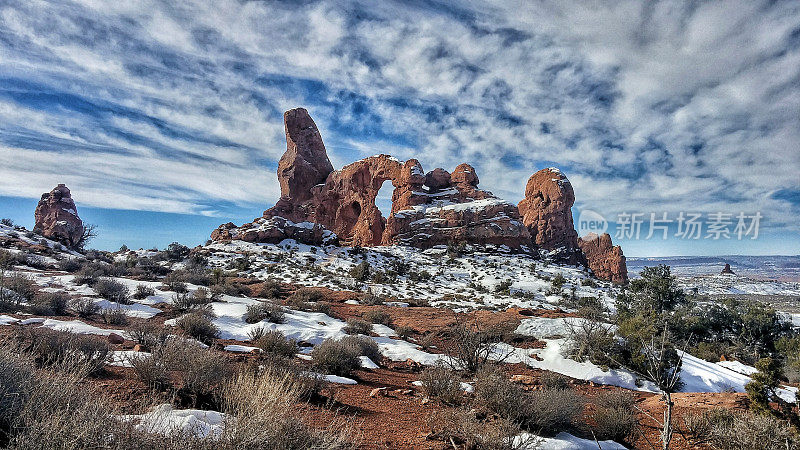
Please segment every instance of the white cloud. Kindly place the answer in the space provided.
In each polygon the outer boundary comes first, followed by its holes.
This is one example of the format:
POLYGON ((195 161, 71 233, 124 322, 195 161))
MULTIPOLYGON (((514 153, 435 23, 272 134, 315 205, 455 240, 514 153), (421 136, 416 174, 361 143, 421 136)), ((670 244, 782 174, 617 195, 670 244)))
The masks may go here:
POLYGON ((468 162, 476 166, 484 187, 513 201, 520 200, 528 175, 548 164, 562 165, 574 183, 579 203, 612 215, 632 205, 661 211, 703 208, 760 209, 776 223, 791 223, 792 209, 769 195, 783 188, 797 188, 800 159, 800 4, 744 0, 696 3, 676 1, 602 3, 576 0, 461 2, 446 9, 425 3, 325 1, 298 7, 267 2, 201 1, 59 2, 30 1, 10 3, 0 9, 0 77, 27 81, 53 95, 40 102, 11 91, 24 90, 0 79, 0 153, 14 152, 22 156, 0 155, 14 164, 0 170, 2 194, 37 196, 58 177, 88 190, 95 206, 136 205, 136 209, 206 213, 214 201, 274 202, 278 189, 271 167, 285 148, 280 112, 305 105, 316 119, 336 166, 345 165, 352 156, 389 152, 401 158, 417 157, 426 169, 468 162), (92 112, 63 101, 64 94, 87 102, 92 112), (15 170, 36 174, 26 189, 15 170), (83 164, 64 172, 79 150, 83 164))

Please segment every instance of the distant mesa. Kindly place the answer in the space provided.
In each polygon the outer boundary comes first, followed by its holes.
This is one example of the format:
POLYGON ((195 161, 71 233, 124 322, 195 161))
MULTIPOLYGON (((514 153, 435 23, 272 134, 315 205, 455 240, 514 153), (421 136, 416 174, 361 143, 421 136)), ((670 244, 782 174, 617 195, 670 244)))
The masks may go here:
POLYGON ((722 275, 726 274, 735 275, 735 273, 733 272, 729 263, 726 263, 724 267, 721 272, 722 275))
POLYGON ((83 223, 78 215, 76 206, 71 196, 70 190, 63 184, 59 184, 48 193, 43 193, 35 211, 35 223, 33 231, 49 239, 60 242, 71 248, 80 246, 84 231, 83 223))
POLYGON ((451 172, 439 167, 427 172, 416 158, 403 162, 384 154, 368 157, 334 171, 317 127, 307 110, 299 108, 287 111, 284 115, 287 149, 279 162, 277 173, 282 197, 258 219, 238 227, 231 223, 222 225, 212 232, 211 239, 217 241, 242 240, 250 242, 277 243, 287 238, 311 245, 373 246, 380 245, 406 245, 422 248, 461 243, 481 247, 544 255, 550 260, 589 267, 598 277, 621 283, 627 282, 625 259, 619 246, 613 246, 607 234, 599 244, 580 244, 573 224, 571 208, 575 200, 571 185, 565 175, 555 168, 540 170, 528 180, 524 199, 517 207, 478 187, 479 178, 473 166, 465 163, 459 165, 451 172), (393 187, 391 214, 385 219, 375 204, 378 193, 385 181, 390 181, 393 187))

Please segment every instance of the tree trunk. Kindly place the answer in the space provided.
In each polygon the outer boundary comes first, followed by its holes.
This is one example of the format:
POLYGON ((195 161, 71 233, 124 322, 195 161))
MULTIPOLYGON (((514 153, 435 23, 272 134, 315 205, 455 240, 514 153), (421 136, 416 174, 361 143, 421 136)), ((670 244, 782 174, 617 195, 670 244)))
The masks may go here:
POLYGON ((665 392, 662 397, 665 404, 664 418, 663 427, 661 432, 662 450, 668 450, 673 431, 671 422, 672 418, 672 412, 674 404, 671 399, 671 395, 669 392, 665 392))

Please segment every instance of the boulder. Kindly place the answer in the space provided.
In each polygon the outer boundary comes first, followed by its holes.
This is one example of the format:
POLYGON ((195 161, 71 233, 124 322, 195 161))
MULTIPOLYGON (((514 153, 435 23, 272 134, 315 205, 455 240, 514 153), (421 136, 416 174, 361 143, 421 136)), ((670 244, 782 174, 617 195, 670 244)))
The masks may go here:
POLYGON ((735 274, 732 270, 730 264, 726 263, 722 271, 721 270, 721 274, 726 274, 735 275, 735 274))
POLYGON ((551 253, 555 259, 574 264, 583 263, 583 258, 578 248, 577 239, 577 233, 574 227, 571 209, 575 200, 573 188, 565 175, 558 168, 547 168, 534 173, 529 179, 526 186, 525 197, 518 205, 523 224, 528 227, 534 243, 537 247, 551 253))
POLYGON ((602 279, 616 283, 622 284, 628 281, 626 262, 625 257, 620 246, 614 246, 609 233, 604 233, 599 236, 594 233, 590 233, 578 240, 580 248, 585 256, 588 266, 596 277, 602 279))
POLYGON ((77 210, 69 189, 64 184, 60 184, 51 191, 42 195, 35 210, 35 223, 33 231, 45 237, 62 243, 71 248, 78 248, 82 243, 84 227, 78 215, 77 210))

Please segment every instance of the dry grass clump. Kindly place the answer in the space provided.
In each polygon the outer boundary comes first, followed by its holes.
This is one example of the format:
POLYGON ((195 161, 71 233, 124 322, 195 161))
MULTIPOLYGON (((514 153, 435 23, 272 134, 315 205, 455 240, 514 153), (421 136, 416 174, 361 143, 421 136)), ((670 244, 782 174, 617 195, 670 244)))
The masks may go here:
POLYGON ((268 302, 259 302, 259 303, 248 305, 244 319, 247 324, 254 324, 266 320, 270 322, 280 324, 285 322, 285 311, 281 306, 268 302))
POLYGON ((594 400, 595 409, 592 417, 596 425, 592 428, 597 438, 603 440, 613 440, 619 442, 631 442, 639 425, 635 409, 635 396, 628 391, 616 390, 601 392, 594 400))
POLYGON ((177 327, 185 334, 205 344, 209 344, 219 337, 220 329, 214 325, 209 317, 201 312, 192 312, 180 317, 176 322, 177 327))
POLYGON ((90 335, 84 335, 41 328, 22 331, 16 337, 22 353, 29 354, 40 367, 49 367, 61 371, 79 373, 85 376, 98 374, 102 372, 111 355, 111 350, 107 341, 101 337, 90 335))
POLYGON ((343 376, 351 375, 353 371, 360 367, 360 355, 355 346, 341 340, 336 340, 328 339, 313 348, 311 353, 312 363, 316 370, 326 373, 343 376))
POLYGON ((283 333, 277 330, 271 330, 267 331, 262 326, 252 331, 250 334, 252 344, 266 354, 281 356, 289 358, 294 356, 299 350, 296 340, 287 339, 283 333))
POLYGON ((721 408, 715 408, 698 413, 687 414, 684 418, 684 428, 694 444, 706 444, 721 450, 738 450, 756 448, 767 450, 795 450, 800 449, 800 437, 788 423, 766 414, 755 414, 751 412, 737 412, 721 408))
POLYGON ((461 403, 464 398, 460 379, 454 371, 440 363, 427 368, 421 372, 420 379, 424 393, 431 398, 435 398, 448 405, 457 405, 461 403))
POLYGON ((576 426, 583 411, 585 400, 572 389, 546 388, 536 391, 526 392, 519 386, 511 382, 508 377, 501 371, 488 367, 479 372, 475 385, 475 392, 477 404, 500 416, 520 425, 523 429, 548 435, 571 429, 576 426))
POLYGON ((132 324, 127 331, 132 340, 145 349, 149 350, 154 349, 161 345, 165 344, 169 337, 169 331, 164 327, 153 322, 141 321, 132 324))
POLYGON ((347 325, 341 330, 348 334, 355 335, 359 334, 368 335, 372 329, 372 325, 368 322, 364 320, 357 318, 349 318, 346 322, 347 325))
POLYGON ((531 437, 520 436, 520 426, 504 418, 498 418, 491 420, 482 420, 476 417, 474 410, 460 408, 447 408, 435 412, 426 418, 427 425, 430 429, 433 437, 448 443, 455 448, 462 448, 474 450, 505 450, 532 449, 537 448, 538 439, 531 437))
POLYGON ((322 449, 337 449, 351 447, 348 436, 353 436, 353 430, 343 421, 334 421, 324 429, 314 429, 305 424, 301 418, 297 416, 295 405, 301 398, 302 388, 298 379, 288 374, 276 371, 268 370, 260 375, 250 372, 241 372, 222 388, 223 410, 231 417, 231 421, 226 421, 224 430, 218 442, 221 448, 237 448, 251 449, 260 448, 293 449, 307 448, 322 449))

